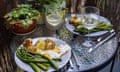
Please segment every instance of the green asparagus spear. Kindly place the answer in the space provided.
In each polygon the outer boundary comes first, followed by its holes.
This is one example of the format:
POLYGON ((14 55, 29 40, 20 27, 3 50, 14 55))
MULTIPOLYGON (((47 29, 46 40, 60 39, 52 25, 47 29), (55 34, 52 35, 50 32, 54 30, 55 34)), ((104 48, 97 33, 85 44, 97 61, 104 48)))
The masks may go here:
POLYGON ((41 54, 36 53, 32 52, 31 51, 32 54, 39 55, 44 58, 48 60, 52 66, 53 67, 57 70, 58 70, 58 66, 55 62, 55 61, 41 54))
POLYGON ((40 72, 40 68, 35 64, 33 63, 29 63, 29 64, 33 69, 35 72, 40 72))
POLYGON ((45 67, 46 66, 48 69, 51 65, 48 63, 43 63, 45 67))
POLYGON ((22 61, 29 63, 31 65, 36 68, 35 64, 40 67, 40 68, 44 70, 47 70, 51 64, 52 67, 54 67, 55 69, 58 70, 58 66, 55 61, 61 60, 61 58, 58 58, 58 59, 51 59, 41 54, 38 53, 35 53, 35 52, 30 52, 23 48, 21 48, 16 51, 16 54, 22 61), (34 63, 36 63, 34 64, 34 63), (42 63, 40 64, 40 63, 42 63), (48 63, 48 64, 47 64, 48 63))
MULTIPOLYGON (((112 24, 107 24, 107 22, 99 22, 96 27, 90 30, 89 31, 89 33, 100 31, 106 30, 110 30, 112 28, 112 24)), ((76 27, 75 25, 75 30, 73 31, 78 32, 81 34, 85 34, 88 33, 88 30, 82 25, 77 25, 76 27)))
POLYGON ((52 60, 57 61, 61 61, 63 59, 59 58, 52 58, 52 60))
POLYGON ((45 63, 36 63, 37 66, 43 70, 46 71, 48 70, 48 67, 43 64, 45 63))
POLYGON ((59 69, 57 64, 56 63, 56 62, 51 59, 49 59, 49 61, 52 67, 54 67, 57 71, 59 69))

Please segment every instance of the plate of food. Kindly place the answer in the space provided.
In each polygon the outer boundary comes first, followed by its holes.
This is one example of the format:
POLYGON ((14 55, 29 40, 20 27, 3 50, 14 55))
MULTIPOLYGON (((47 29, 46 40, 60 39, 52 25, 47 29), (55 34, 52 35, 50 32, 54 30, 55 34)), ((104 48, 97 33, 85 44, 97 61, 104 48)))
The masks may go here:
POLYGON ((66 65, 69 60, 71 56, 71 48, 65 41, 51 37, 40 37, 38 38, 28 38, 24 40, 22 44, 18 47, 15 53, 15 56, 14 56, 16 64, 22 69, 29 72, 38 72, 42 71, 43 72, 45 71, 46 72, 56 71, 66 65))
POLYGON ((110 30, 112 29, 112 25, 110 21, 106 18, 102 16, 99 16, 99 21, 96 27, 90 30, 89 29, 89 33, 88 35, 88 30, 83 26, 81 22, 82 22, 82 19, 80 14, 70 14, 72 15, 67 15, 66 19, 64 20, 66 20, 66 24, 65 24, 68 30, 75 34, 79 35, 92 36, 97 36, 102 35, 106 33, 110 30))

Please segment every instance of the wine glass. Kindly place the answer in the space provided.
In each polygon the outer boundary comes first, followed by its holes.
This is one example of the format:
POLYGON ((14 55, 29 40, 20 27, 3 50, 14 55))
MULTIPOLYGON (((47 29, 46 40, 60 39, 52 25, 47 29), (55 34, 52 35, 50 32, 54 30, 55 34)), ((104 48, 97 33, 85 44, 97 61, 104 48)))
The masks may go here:
POLYGON ((82 14, 82 25, 86 28, 88 29, 87 39, 82 43, 83 47, 85 47, 89 48, 95 45, 95 42, 92 41, 89 36, 89 31, 95 27, 96 27, 97 23, 98 25, 99 19, 99 9, 97 7, 89 6, 85 6, 87 7, 83 7, 81 11, 83 12, 81 12, 82 14))
POLYGON ((53 37, 57 37, 56 30, 57 32, 57 28, 58 29, 61 27, 63 19, 61 13, 61 9, 53 7, 48 7, 46 11, 46 24, 47 28, 53 31, 53 37))

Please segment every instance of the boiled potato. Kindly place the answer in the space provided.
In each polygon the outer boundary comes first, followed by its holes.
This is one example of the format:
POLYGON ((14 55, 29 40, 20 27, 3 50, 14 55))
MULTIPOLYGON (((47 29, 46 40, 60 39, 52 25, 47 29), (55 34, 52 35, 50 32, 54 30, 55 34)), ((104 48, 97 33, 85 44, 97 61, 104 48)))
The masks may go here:
POLYGON ((38 49, 34 46, 31 46, 27 47, 28 52, 29 51, 36 52, 37 50, 38 49))
POLYGON ((71 18, 76 19, 77 19, 77 15, 75 14, 71 14, 71 18))
POLYGON ((23 46, 26 47, 32 46, 32 39, 30 38, 28 38, 23 41, 23 46))
POLYGON ((81 22, 81 18, 77 18, 76 20, 75 18, 74 24, 80 24, 81 22))
POLYGON ((56 45, 56 44, 53 40, 49 39, 46 39, 45 42, 45 50, 54 49, 56 45))
POLYGON ((76 14, 72 14, 70 19, 69 20, 69 24, 78 25, 76 24, 81 24, 81 18, 78 18, 76 14))
POLYGON ((42 50, 45 49, 45 44, 46 44, 44 40, 38 40, 34 46, 38 49, 42 50))
POLYGON ((74 24, 75 19, 74 18, 70 18, 72 19, 69 19, 69 24, 74 24))

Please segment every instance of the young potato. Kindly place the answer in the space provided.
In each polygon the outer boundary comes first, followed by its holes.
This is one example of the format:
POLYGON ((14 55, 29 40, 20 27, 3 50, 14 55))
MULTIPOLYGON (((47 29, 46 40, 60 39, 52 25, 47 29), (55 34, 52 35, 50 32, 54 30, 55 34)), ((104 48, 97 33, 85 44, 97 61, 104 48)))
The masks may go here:
POLYGON ((74 24, 80 24, 81 22, 81 18, 77 18, 74 22, 74 24))
POLYGON ((28 38, 23 41, 23 46, 26 47, 32 46, 32 39, 30 38, 28 38))
POLYGON ((78 18, 76 14, 71 14, 71 18, 76 19, 78 18))
POLYGON ((78 18, 76 14, 72 14, 70 19, 69 20, 69 24, 77 25, 81 23, 81 18, 78 18))
POLYGON ((73 18, 69 19, 69 24, 74 24, 75 20, 76 19, 73 18))
POLYGON ((27 49, 28 51, 35 52, 37 51, 37 48, 34 46, 28 46, 27 49))
POLYGON ((45 50, 47 50, 55 48, 56 43, 52 40, 50 39, 46 39, 45 42, 46 43, 45 46, 45 50))
POLYGON ((38 49, 43 50, 45 49, 45 41, 43 40, 38 40, 35 44, 34 46, 38 49))

